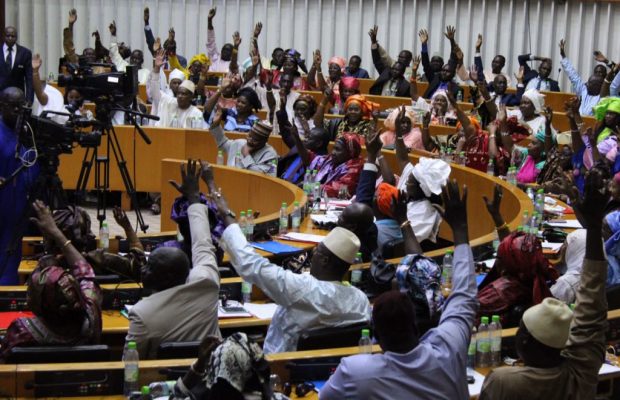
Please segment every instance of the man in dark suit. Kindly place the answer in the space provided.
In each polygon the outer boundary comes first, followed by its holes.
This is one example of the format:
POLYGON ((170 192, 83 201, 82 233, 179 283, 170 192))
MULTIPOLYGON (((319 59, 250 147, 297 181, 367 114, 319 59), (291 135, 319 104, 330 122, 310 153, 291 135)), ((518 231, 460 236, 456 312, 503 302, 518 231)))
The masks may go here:
POLYGON ((537 56, 533 56, 529 54, 518 55, 518 59, 520 66, 524 68, 524 74, 523 79, 525 86, 525 90, 534 89, 541 91, 547 91, 560 92, 558 81, 549 78, 553 67, 552 60, 548 58, 537 56), (542 61, 537 71, 533 70, 528 64, 528 61, 542 61))
POLYGON ((31 105, 34 97, 32 81, 32 55, 30 50, 17 44, 17 31, 15 27, 9 26, 5 28, 3 44, 3 54, 0 58, 0 90, 10 87, 16 87, 24 91, 27 100, 31 105))
POLYGON ((371 49, 374 66, 380 74, 380 75, 370 88, 369 93, 373 95, 377 95, 403 97, 409 97, 410 87, 408 82, 404 77, 404 73, 407 66, 399 61, 395 62, 391 67, 391 68, 384 64, 384 63, 377 48, 371 49))

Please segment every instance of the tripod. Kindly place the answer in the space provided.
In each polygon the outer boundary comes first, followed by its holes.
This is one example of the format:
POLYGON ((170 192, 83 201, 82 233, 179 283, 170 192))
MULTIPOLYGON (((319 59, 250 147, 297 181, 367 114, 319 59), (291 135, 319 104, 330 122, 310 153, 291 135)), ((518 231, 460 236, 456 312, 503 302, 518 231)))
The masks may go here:
POLYGON ((148 228, 138 207, 137 194, 132 181, 115 131, 111 121, 111 111, 121 111, 129 113, 134 125, 147 144, 150 144, 150 140, 135 121, 135 115, 144 115, 141 113, 119 108, 114 108, 108 103, 96 103, 96 116, 100 121, 104 121, 101 127, 101 136, 106 136, 107 155, 99 155, 98 149, 102 139, 93 146, 87 147, 84 156, 76 187, 76 193, 78 197, 84 197, 86 190, 86 186, 88 182, 93 165, 95 165, 95 189, 97 193, 97 218, 101 225, 106 218, 107 196, 109 190, 110 156, 114 156, 126 191, 129 195, 134 206, 140 229, 145 233, 148 228))

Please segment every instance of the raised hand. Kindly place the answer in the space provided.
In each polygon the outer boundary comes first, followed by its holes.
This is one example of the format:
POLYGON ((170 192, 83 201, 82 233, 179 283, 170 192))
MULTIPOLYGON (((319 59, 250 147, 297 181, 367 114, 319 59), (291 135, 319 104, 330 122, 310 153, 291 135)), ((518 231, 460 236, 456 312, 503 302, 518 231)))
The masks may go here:
POLYGON ((450 89, 446 91, 446 95, 450 104, 455 107, 457 106, 457 101, 451 88, 448 88, 450 89))
POLYGON ((546 123, 550 125, 552 123, 553 115, 553 110, 551 109, 552 108, 548 106, 544 108, 544 113, 541 113, 544 115, 546 122, 546 123))
POLYGON ((559 43, 560 53, 562 58, 564 58, 566 57, 565 48, 565 43, 566 45, 565 39, 561 39, 559 43))
POLYGON ((498 109, 497 120, 503 123, 504 122, 507 120, 507 112, 506 105, 502 103, 501 102, 498 106, 498 109))
POLYGON ((44 237, 53 238, 60 233, 62 235, 53 218, 52 212, 46 204, 40 200, 35 200, 32 206, 35 213, 36 217, 31 217, 30 221, 36 224, 39 229, 44 237))
POLYGON ((428 39, 428 34, 427 30, 423 29, 421 30, 420 30, 418 34, 421 42, 423 44, 427 43, 428 39))
POLYGON ((215 17, 217 9, 217 7, 214 7, 210 9, 208 15, 208 19, 211 20, 215 17))
POLYGON ((262 30, 263 24, 262 26, 262 21, 261 23, 260 21, 256 23, 254 28, 253 35, 254 38, 258 38, 262 30))
POLYGON ((487 196, 483 196, 483 200, 485 204, 487 210, 491 216, 497 227, 503 223, 498 221, 503 221, 500 211, 501 200, 503 196, 503 191, 500 185, 496 183, 494 190, 493 199, 491 200, 488 199, 487 196))
POLYGON ((235 31, 233 34, 233 46, 236 48, 238 48, 241 43, 242 40, 238 31, 235 31))
POLYGON ((601 62, 607 64, 609 61, 607 57, 601 52, 599 50, 595 50, 593 54, 596 61, 601 62))
POLYGON ((32 56, 32 68, 34 72, 38 72, 38 71, 42 64, 42 60, 39 54, 37 53, 32 56))
POLYGON ((216 126, 221 125, 221 124, 223 121, 224 117, 224 113, 223 109, 219 106, 216 106, 216 108, 213 120, 211 125, 215 127, 216 126))
POLYGON ((210 191, 215 188, 215 182, 213 173, 213 169, 209 163, 205 161, 199 160, 200 166, 200 174, 201 178, 206 184, 210 191))
POLYGON ((164 65, 165 61, 165 52, 163 49, 159 48, 156 52, 156 58, 155 56, 154 64, 157 69, 159 69, 164 65))
POLYGON ((457 180, 453 180, 448 182, 446 186, 442 190, 443 209, 440 205, 432 204, 441 215, 444 220, 449 224, 453 232, 454 242, 455 245, 467 243, 468 241, 467 203, 467 186, 463 184, 462 197, 460 194, 459 186, 457 180))
POLYGON ((575 201, 573 206, 584 228, 592 228, 596 229, 601 228, 606 212, 604 205, 608 202, 610 196, 606 179, 604 179, 600 169, 593 168, 587 172, 585 179, 585 187, 583 196, 575 201))
POLYGON ((330 86, 326 86, 323 93, 323 100, 321 100, 325 103, 331 102, 333 98, 334 93, 332 88, 330 86))
POLYGON ((377 43, 377 39, 378 27, 379 26, 375 25, 369 30, 368 34, 370 37, 372 45, 373 44, 377 43))
POLYGON ((523 80, 525 68, 522 66, 520 66, 518 72, 514 75, 518 83, 523 83, 523 80))
POLYGON ((113 22, 109 25, 109 30, 111 35, 114 36, 116 36, 116 31, 117 33, 115 21, 111 21, 113 22))
POLYGON ((469 76, 472 81, 475 85, 478 81, 478 72, 477 68, 475 64, 472 64, 469 71, 469 76))
POLYGON ((396 131, 395 133, 397 137, 402 137, 406 132, 402 132, 402 123, 406 117, 406 112, 405 107, 404 105, 399 108, 399 112, 396 118, 395 123, 396 127, 396 131))
POLYGON ((149 25, 150 13, 149 7, 145 7, 143 13, 143 18, 145 25, 149 25))
POLYGON ((444 34, 446 38, 452 42, 453 40, 454 42, 456 30, 454 26, 447 25, 449 26, 446 27, 446 31, 444 34))
POLYGON ((170 41, 174 41, 175 37, 175 31, 173 27, 170 27, 169 31, 168 32, 168 40, 170 41))
POLYGON ((155 53, 162 47, 161 44, 161 38, 159 37, 157 37, 153 45, 153 49, 155 53))
POLYGON ((426 112, 423 117, 423 119, 422 124, 423 128, 428 128, 430 124, 431 120, 431 112, 426 112))
POLYGON ((455 55, 457 63, 457 65, 462 65, 463 63, 464 58, 464 54, 460 46, 456 45, 455 48, 455 55))
MULTIPOLYGON (((421 62, 421 58, 420 55, 415 55, 412 61, 413 62, 412 67, 412 71, 417 71, 421 62)), ((416 77, 415 76, 412 72, 412 77, 416 77)))
POLYGON ((318 49, 313 52, 313 63, 316 68, 320 68, 320 67, 322 63, 322 58, 321 53, 319 49, 318 49))
POLYGON ((95 38, 96 41, 100 41, 100 34, 98 30, 94 30, 96 31, 92 32, 91 36, 95 38))
POLYGON ((73 25, 77 20, 77 12, 75 8, 74 8, 69 11, 69 15, 68 20, 69 25, 73 25))
POLYGON ((480 48, 481 48, 483 42, 483 38, 482 34, 478 34, 477 39, 475 46, 476 48, 476 52, 480 52, 480 48))
POLYGON ((255 66, 259 65, 260 61, 260 56, 258 52, 253 49, 250 53, 251 61, 252 61, 252 65, 255 66))
POLYGON ((286 109, 287 95, 285 92, 286 91, 282 88, 280 88, 279 92, 280 104, 280 108, 281 110, 285 110, 286 109))
POLYGON ((183 163, 180 167, 182 182, 180 184, 173 180, 168 182, 187 199, 191 204, 200 202, 199 179, 201 172, 197 167, 197 161, 189 159, 187 164, 183 163))
POLYGON ((132 229, 131 223, 125 212, 120 207, 116 206, 113 209, 113 214, 114 218, 118 225, 122 227, 125 230, 132 229))

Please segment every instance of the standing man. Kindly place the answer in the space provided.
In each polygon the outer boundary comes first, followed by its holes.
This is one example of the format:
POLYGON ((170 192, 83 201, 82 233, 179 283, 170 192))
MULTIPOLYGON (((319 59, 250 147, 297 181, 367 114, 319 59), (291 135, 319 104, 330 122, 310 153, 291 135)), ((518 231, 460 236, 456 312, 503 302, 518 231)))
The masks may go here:
POLYGON ((17 44, 18 33, 16 28, 12 26, 5 27, 3 42, 3 55, 0 61, 0 90, 4 89, 11 86, 21 89, 24 93, 29 104, 32 103, 34 96, 32 81, 32 55, 30 50, 17 44))
POLYGON ((209 11, 208 18, 207 45, 208 56, 212 62, 210 70, 214 72, 229 72, 233 51, 236 52, 237 50, 231 43, 227 43, 221 48, 221 52, 218 51, 215 37, 215 33, 213 25, 213 19, 216 14, 216 6, 209 11))
POLYGON ((27 157, 26 150, 22 145, 18 145, 18 135, 16 131, 16 125, 21 108, 25 103, 24 93, 19 89, 14 87, 9 87, 0 92, 0 110, 1 114, 0 127, 0 205, 0 267, 0 285, 17 285, 19 280, 17 272, 21 259, 21 249, 22 239, 18 232, 24 232, 25 215, 27 211, 28 195, 38 176, 39 168, 34 157, 27 157), (8 178, 22 166, 22 161, 16 157, 16 152, 28 162, 32 162, 32 166, 23 170, 11 180, 8 178))

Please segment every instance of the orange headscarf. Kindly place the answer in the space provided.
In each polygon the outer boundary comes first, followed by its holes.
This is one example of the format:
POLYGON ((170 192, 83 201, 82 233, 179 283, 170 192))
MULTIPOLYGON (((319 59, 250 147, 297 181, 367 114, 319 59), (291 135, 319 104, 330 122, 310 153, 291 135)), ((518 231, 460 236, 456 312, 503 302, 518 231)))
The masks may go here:
MULTIPOLYGON (((471 116, 467 118, 469 118, 470 122, 474 127, 478 135, 479 134, 480 134, 482 130, 480 123, 476 117, 471 116)), ((462 125, 459 121, 456 126, 457 131, 458 130, 462 128, 462 125)))
POLYGON ((391 208, 392 200, 393 199, 397 201, 399 195, 398 190, 396 187, 384 182, 382 182, 377 188, 375 194, 376 202, 378 210, 383 214, 392 218, 394 218, 391 208))
POLYGON ((372 119, 372 113, 374 110, 378 110, 380 105, 377 103, 372 102, 368 100, 362 95, 357 94, 349 97, 346 101, 344 107, 345 113, 350 104, 355 103, 361 107, 364 120, 365 119, 372 119))

